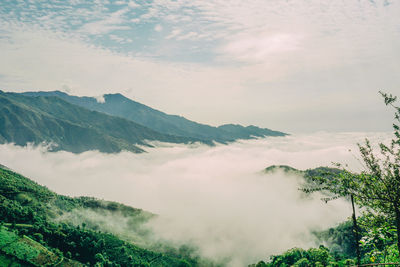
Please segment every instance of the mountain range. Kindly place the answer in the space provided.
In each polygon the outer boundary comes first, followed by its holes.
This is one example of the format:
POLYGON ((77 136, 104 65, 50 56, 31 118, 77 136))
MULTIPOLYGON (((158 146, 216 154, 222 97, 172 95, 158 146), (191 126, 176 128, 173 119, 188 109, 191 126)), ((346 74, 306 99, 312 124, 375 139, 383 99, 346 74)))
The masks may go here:
POLYGON ((90 150, 97 150, 110 153, 125 150, 136 152, 143 152, 145 146, 151 146, 148 141, 158 141, 176 143, 183 143, 200 142, 208 144, 215 142, 225 143, 234 141, 238 139, 248 139, 256 137, 275 136, 284 136, 284 133, 254 126, 246 126, 228 124, 216 127, 198 123, 176 115, 170 115, 134 101, 120 94, 110 94, 104 95, 104 102, 92 97, 81 97, 69 95, 60 91, 42 92, 8 93, 0 91, 0 143, 12 143, 23 146, 29 143, 38 144, 43 143, 50 144, 49 150, 64 150, 78 153, 90 150))

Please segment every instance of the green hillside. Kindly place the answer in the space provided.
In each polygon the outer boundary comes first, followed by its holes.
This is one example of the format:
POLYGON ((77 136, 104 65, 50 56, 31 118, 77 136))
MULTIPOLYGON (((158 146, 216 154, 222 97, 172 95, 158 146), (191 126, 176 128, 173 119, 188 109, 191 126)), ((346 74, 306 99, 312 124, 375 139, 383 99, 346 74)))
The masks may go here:
POLYGON ((122 118, 108 115, 98 112, 89 110, 67 102, 57 97, 29 97, 13 93, 5 93, 0 91, 0 143, 12 142, 18 145, 25 145, 28 143, 38 144, 43 143, 53 144, 50 150, 64 150, 78 153, 90 150, 98 150, 102 152, 118 152, 122 150, 137 152, 144 151, 136 145, 146 145, 147 140, 151 141, 153 140, 176 143, 186 143, 196 141, 196 139, 162 134, 133 122, 122 118))
MULTIPOLYGON (((79 267, 84 265, 76 261, 66 258, 59 253, 55 253, 45 247, 38 242, 24 235, 20 236, 14 231, 7 227, 0 226, 0 266, 48 266, 71 267, 79 267)), ((25 225, 22 227, 30 227, 30 225, 25 225)))
POLYGON ((292 174, 299 175, 304 177, 306 182, 310 183, 314 183, 313 178, 316 177, 322 176, 323 177, 332 177, 341 173, 342 172, 341 170, 337 168, 325 167, 320 167, 303 170, 300 170, 287 165, 271 165, 263 170, 263 172, 267 174, 269 173, 273 173, 279 171, 281 171, 287 174, 292 174))
POLYGON ((74 198, 58 195, 28 179, 12 171, 0 168, 0 266, 46 266, 55 266, 55 262, 63 262, 64 265, 57 266, 81 266, 82 264, 104 266, 197 266, 197 260, 189 257, 184 257, 171 249, 167 252, 158 252, 143 248, 130 241, 123 240, 113 234, 100 231, 84 223, 77 226, 59 219, 63 216, 75 210, 83 210, 87 212, 114 214, 116 224, 121 223, 117 220, 123 218, 132 222, 133 227, 153 216, 152 214, 117 203, 83 197, 74 198))
POLYGON ((162 133, 200 139, 204 141, 231 142, 238 139, 249 139, 254 137, 275 136, 283 136, 287 134, 280 132, 254 126, 242 127, 244 126, 230 124, 214 127, 189 120, 181 116, 174 115, 170 115, 134 101, 120 94, 108 94, 104 95, 104 103, 98 102, 94 97, 82 97, 72 96, 59 91, 53 91, 51 92, 27 92, 22 94, 29 96, 57 96, 71 103, 93 110, 124 118, 145 126, 162 133))

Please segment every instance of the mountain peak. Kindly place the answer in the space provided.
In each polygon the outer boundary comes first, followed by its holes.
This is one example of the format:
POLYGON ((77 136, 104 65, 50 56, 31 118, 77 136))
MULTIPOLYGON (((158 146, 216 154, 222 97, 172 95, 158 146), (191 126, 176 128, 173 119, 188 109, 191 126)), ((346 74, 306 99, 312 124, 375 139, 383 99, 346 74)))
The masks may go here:
MULTIPOLYGON (((200 140, 209 143, 213 141, 224 143, 234 141, 238 139, 249 139, 257 137, 276 136, 283 136, 287 134, 280 132, 258 127, 253 125, 245 127, 238 124, 227 124, 215 127, 189 120, 181 116, 174 115, 170 115, 135 101, 119 93, 104 94, 100 97, 85 97, 71 96, 65 93, 57 91, 52 92, 41 92, 36 95, 50 95, 57 96, 70 103, 90 110, 104 113, 126 119, 147 127, 160 133, 200 140)), ((25 93, 25 95, 34 95, 34 93, 25 93)))
POLYGON ((23 95, 28 96, 51 96, 66 97, 70 96, 70 95, 64 92, 57 90, 53 91, 30 91, 22 93, 23 95))
POLYGON ((106 97, 111 98, 122 98, 127 99, 127 97, 126 97, 120 93, 113 93, 109 94, 104 94, 105 99, 106 97))

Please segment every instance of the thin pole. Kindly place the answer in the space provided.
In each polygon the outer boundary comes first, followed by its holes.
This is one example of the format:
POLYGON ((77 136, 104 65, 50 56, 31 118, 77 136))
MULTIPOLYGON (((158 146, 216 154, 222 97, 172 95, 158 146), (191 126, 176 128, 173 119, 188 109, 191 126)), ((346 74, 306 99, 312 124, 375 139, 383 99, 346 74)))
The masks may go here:
POLYGON ((361 258, 359 244, 359 236, 357 223, 355 211, 354 199, 352 194, 349 196, 351 197, 351 201, 353 214, 352 213, 353 225, 353 229, 354 237, 356 245, 357 263, 357 265, 360 265, 361 263, 361 258))

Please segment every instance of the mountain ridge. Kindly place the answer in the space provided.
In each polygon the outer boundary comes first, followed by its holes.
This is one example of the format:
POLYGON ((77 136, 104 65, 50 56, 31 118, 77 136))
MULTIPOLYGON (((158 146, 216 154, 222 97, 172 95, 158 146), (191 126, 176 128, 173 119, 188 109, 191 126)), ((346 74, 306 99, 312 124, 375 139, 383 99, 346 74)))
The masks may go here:
POLYGON ((0 95, 0 143, 12 143, 23 146, 32 143, 36 145, 44 142, 48 144, 55 143, 58 147, 51 147, 52 151, 63 150, 75 153, 79 153, 90 150, 98 150, 101 152, 111 153, 126 150, 134 152, 143 152, 144 150, 138 146, 151 146, 145 141, 161 141, 175 143, 187 143, 201 141, 196 139, 163 134, 146 127, 120 117, 111 116, 97 111, 92 111, 70 103, 58 97, 48 96, 29 97, 16 93, 6 93, 2 92, 0 95))
POLYGON ((245 127, 238 124, 226 124, 216 127, 192 121, 178 115, 170 115, 130 99, 119 93, 102 95, 104 102, 98 101, 98 98, 85 96, 80 97, 70 95, 64 92, 58 91, 38 91, 20 93, 27 96, 57 96, 73 104, 81 106, 91 110, 102 112, 110 115, 122 117, 150 128, 156 131, 168 134, 187 137, 200 139, 206 141, 214 141, 222 143, 232 142, 238 139, 250 139, 255 137, 278 136, 284 136, 288 134, 271 130, 267 128, 262 128, 252 125, 245 127))

